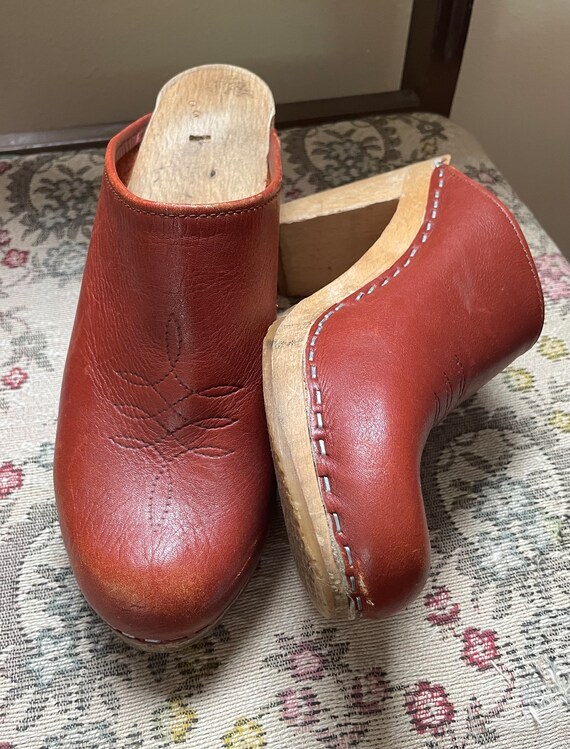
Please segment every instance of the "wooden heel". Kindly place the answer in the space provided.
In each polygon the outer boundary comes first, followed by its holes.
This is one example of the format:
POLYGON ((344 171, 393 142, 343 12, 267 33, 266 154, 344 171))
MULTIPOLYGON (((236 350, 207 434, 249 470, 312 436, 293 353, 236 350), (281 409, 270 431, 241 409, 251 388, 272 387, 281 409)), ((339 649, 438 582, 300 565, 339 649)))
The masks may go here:
MULTIPOLYGON (((416 164, 285 203, 281 206, 280 223, 280 261, 279 294, 292 297, 307 297, 333 281, 354 265, 372 246, 384 231, 393 217, 406 179, 417 171, 421 164, 416 164)), ((442 163, 449 163, 450 156, 441 156, 442 163)), ((425 164, 434 164, 432 159, 425 164)))

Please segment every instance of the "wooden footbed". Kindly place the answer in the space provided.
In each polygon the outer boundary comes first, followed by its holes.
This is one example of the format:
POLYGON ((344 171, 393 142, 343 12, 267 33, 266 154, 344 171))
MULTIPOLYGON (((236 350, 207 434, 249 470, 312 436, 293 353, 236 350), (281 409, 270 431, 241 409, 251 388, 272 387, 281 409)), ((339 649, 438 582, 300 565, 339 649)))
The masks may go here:
POLYGON ((268 86, 258 77, 249 71, 230 65, 204 65, 181 73, 166 83, 159 93, 154 111, 141 144, 128 184, 129 190, 139 197, 156 202, 187 205, 221 203, 249 197, 262 191, 267 184, 270 131, 274 117, 274 101, 268 86))

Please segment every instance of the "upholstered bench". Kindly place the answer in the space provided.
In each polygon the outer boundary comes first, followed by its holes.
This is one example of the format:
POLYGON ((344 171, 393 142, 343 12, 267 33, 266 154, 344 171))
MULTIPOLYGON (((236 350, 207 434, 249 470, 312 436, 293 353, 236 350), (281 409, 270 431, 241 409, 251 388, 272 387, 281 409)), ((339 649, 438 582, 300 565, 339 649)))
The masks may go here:
POLYGON ((332 623, 318 618, 299 580, 278 510, 258 571, 236 605, 211 634, 184 655, 147 655, 124 646, 86 605, 70 572, 56 517, 51 472, 59 388, 102 171, 103 155, 100 149, 6 157, 0 161, 0 602, 0 748, 33 749, 76 747, 130 749, 178 746, 242 749, 319 749, 489 746, 561 749, 570 745, 570 535, 568 526, 570 479, 570 268, 550 239, 470 134, 440 116, 408 113, 283 131, 284 201, 450 152, 454 165, 495 193, 514 211, 532 249, 543 285, 547 312, 543 334, 535 347, 444 421, 430 436, 423 463, 423 483, 433 548, 432 573, 421 597, 405 613, 385 622, 332 623))

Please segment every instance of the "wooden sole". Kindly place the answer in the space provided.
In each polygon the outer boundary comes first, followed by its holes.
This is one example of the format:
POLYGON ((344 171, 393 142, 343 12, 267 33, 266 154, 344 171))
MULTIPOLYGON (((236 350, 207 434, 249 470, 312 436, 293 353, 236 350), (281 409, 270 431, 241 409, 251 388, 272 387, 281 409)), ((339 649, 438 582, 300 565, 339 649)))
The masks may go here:
POLYGON ((210 634, 234 602, 233 602, 222 614, 216 621, 190 638, 171 641, 155 641, 143 640, 130 636, 111 627, 111 631, 123 642, 137 650, 150 653, 176 653, 183 652, 191 647, 197 641, 210 634))
POLYGON ((182 652, 191 646, 194 642, 207 634, 207 632, 201 633, 194 638, 177 641, 167 642, 149 642, 145 640, 140 640, 126 635, 111 628, 113 633, 126 644, 135 649, 143 652, 152 653, 175 653, 182 652))
MULTIPOLYGON (((271 326, 264 341, 263 360, 264 398, 274 461, 279 485, 281 501, 293 552, 302 578, 318 610, 327 618, 352 619, 357 615, 349 590, 343 561, 334 537, 330 517, 324 505, 314 461, 308 414, 309 397, 305 376, 305 355, 309 332, 316 319, 391 267, 411 245, 424 220, 430 181, 437 162, 429 160, 368 181, 359 199, 365 203, 376 204, 385 200, 399 200, 391 218, 379 237, 363 256, 338 278, 298 304, 271 326)), ((354 184, 330 192, 333 196, 323 193, 313 198, 315 215, 337 216, 336 225, 343 205, 349 205, 355 192, 354 184), (343 191, 347 192, 347 200, 343 201, 343 191)), ((309 215, 306 209, 309 199, 303 199, 306 205, 295 208, 302 215, 309 215)), ((442 157, 438 162, 449 163, 449 157, 442 157)), ((305 244, 299 243, 301 253, 305 244)))

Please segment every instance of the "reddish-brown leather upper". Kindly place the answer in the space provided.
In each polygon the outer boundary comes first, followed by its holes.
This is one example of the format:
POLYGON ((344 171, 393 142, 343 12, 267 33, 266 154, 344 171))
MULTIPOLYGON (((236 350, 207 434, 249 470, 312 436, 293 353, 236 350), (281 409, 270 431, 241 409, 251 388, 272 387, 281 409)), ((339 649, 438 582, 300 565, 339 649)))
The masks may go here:
POLYGON ((510 212, 489 192, 449 166, 442 166, 433 173, 424 223, 411 247, 388 271, 319 317, 311 328, 306 354, 306 375, 313 454, 323 500, 346 575, 347 587, 357 613, 374 618, 390 615, 408 603, 422 588, 429 566, 429 543, 420 482, 420 461, 426 438, 435 424, 535 342, 543 325, 543 301, 539 280, 525 240, 510 212))
POLYGON ((261 344, 275 313, 278 235, 278 197, 281 175, 278 138, 272 131, 267 188, 257 196, 225 204, 200 206, 165 205, 136 198, 125 185, 149 116, 118 134, 108 145, 100 197, 63 381, 57 434, 54 477, 61 528, 75 574, 88 601, 111 626, 139 639, 169 641, 188 638, 216 620, 243 586, 254 568, 263 539, 274 480, 264 416, 261 382, 261 344))

